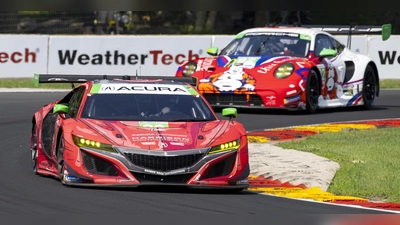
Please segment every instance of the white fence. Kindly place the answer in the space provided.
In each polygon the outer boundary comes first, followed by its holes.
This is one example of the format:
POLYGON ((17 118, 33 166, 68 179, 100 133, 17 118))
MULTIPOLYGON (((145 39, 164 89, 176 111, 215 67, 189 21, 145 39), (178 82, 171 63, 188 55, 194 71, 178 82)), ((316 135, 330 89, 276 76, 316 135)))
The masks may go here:
MULTIPOLYGON (((145 76, 174 76, 178 67, 182 62, 199 57, 207 56, 206 49, 211 46, 224 47, 235 35, 190 35, 186 36, 178 35, 104 36, 73 36, 51 35, 0 35, 1 46, 0 51, 0 78, 17 77, 21 78, 32 77, 34 73, 49 74, 107 74, 134 75, 138 73, 145 76)), ((389 40, 383 42, 380 36, 364 36, 352 36, 352 49, 362 54, 368 55, 377 63, 381 79, 393 78, 400 79, 400 55, 397 51, 400 47, 400 36, 392 35, 389 40)), ((343 43, 347 44, 347 36, 338 36, 343 43)))

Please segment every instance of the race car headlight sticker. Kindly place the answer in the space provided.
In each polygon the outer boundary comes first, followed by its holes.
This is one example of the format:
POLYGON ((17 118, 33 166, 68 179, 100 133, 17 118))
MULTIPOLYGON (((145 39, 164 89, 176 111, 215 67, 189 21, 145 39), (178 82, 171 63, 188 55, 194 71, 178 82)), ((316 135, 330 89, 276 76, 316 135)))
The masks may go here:
POLYGON ((236 139, 238 140, 235 140, 228 142, 212 147, 208 153, 209 154, 219 153, 221 152, 233 150, 238 150, 240 146, 240 139, 236 139))
POLYGON ((285 78, 289 76, 293 73, 294 69, 294 68, 293 64, 289 63, 287 63, 278 67, 275 71, 274 76, 279 79, 285 78))
POLYGON ((183 72, 182 72, 185 77, 190 77, 195 71, 197 67, 197 63, 195 62, 188 62, 190 63, 186 64, 183 70, 183 72))
POLYGON ((87 147, 102 150, 112 152, 116 152, 112 147, 111 145, 102 143, 100 142, 87 139, 79 137, 72 135, 74 142, 77 146, 82 147, 87 147))

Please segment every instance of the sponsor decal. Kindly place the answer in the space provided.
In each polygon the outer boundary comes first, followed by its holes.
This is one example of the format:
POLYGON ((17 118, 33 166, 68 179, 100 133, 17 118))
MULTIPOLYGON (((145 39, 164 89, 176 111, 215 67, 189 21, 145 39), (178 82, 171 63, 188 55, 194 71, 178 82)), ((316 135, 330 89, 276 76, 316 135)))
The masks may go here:
POLYGON ((139 135, 132 135, 132 141, 137 142, 135 141, 146 142, 155 142, 164 141, 173 142, 186 143, 190 141, 190 139, 186 136, 182 137, 178 136, 170 136, 163 134, 163 136, 156 135, 150 134, 145 134, 141 136, 139 135))
POLYGON ((265 106, 274 105, 276 105, 276 96, 272 95, 268 95, 270 96, 266 96, 267 101, 265 102, 265 106))
POLYGON ((171 145, 178 146, 184 146, 184 143, 176 142, 170 142, 171 145))
POLYGON ((168 144, 163 142, 161 142, 157 145, 161 148, 164 148, 168 147, 168 144))
POLYGON ((142 145, 154 145, 157 143, 153 142, 141 142, 142 145))
POLYGON ((238 67, 253 68, 257 62, 261 57, 240 57, 236 59, 233 64, 234 66, 238 67))
POLYGON ((237 181, 237 184, 248 184, 248 180, 246 178, 245 180, 241 180, 237 181))
POLYGON ((81 183, 82 181, 82 179, 74 176, 70 174, 69 174, 67 170, 64 170, 64 177, 63 175, 64 181, 74 182, 81 183))
POLYGON ((266 99, 271 100, 275 99, 277 97, 273 96, 266 96, 266 99))
POLYGON ((31 51, 29 48, 25 48, 25 51, 19 52, 21 51, 9 52, 0 52, 0 63, 6 63, 8 62, 17 64, 20 63, 36 63, 37 53, 38 51, 39 53, 39 49, 36 49, 36 53, 35 51, 31 51))
POLYGON ((249 33, 246 33, 245 36, 253 36, 262 35, 279 36, 286 36, 295 37, 299 37, 299 34, 294 33, 280 32, 253 32, 249 33))
POLYGON ((210 58, 208 57, 203 60, 205 61, 200 60, 198 61, 198 65, 202 65, 196 68, 196 71, 204 71, 208 70, 209 67, 212 67, 212 63, 214 59, 215 58, 210 57, 210 58))
POLYGON ((354 87, 354 85, 353 84, 349 84, 347 85, 343 85, 343 89, 346 89, 344 90, 349 89, 353 89, 354 87))
POLYGON ((65 180, 67 181, 81 183, 82 181, 82 179, 68 174, 68 175, 65 176, 65 180))
POLYGON ((256 71, 263 74, 269 73, 268 72, 270 71, 278 65, 277 63, 273 63, 268 65, 267 66, 261 67, 256 71))
POLYGON ((140 127, 158 128, 156 127, 164 128, 168 128, 169 126, 168 122, 164 122, 150 121, 140 121, 138 122, 139 126, 140 127))
POLYGON ((151 173, 149 174, 162 175, 169 175, 183 173, 187 171, 184 169, 177 170, 173 171, 165 172, 158 171, 146 169, 144 169, 144 172, 151 173))
POLYGON ((94 84, 91 89, 91 93, 95 94, 102 93, 111 93, 109 94, 118 93, 124 93, 145 94, 170 94, 189 95, 194 94, 195 90, 186 85, 176 85, 154 84, 98 84, 94 84))
POLYGON ((284 104, 291 103, 292 102, 299 101, 300 100, 300 96, 294 96, 296 97, 289 98, 285 98, 284 100, 284 104))
POLYGON ((272 105, 276 105, 276 100, 269 100, 264 104, 267 106, 272 105))
POLYGON ((186 61, 190 61, 198 59, 199 55, 194 53, 191 49, 185 54, 178 54, 174 55, 165 53, 161 50, 151 50, 147 53, 143 54, 137 54, 133 53, 129 54, 121 53, 117 50, 113 51, 107 51, 103 53, 88 54, 84 53, 78 52, 78 50, 58 50, 58 56, 60 65, 77 65, 75 64, 85 65, 145 65, 146 61, 150 60, 152 65, 156 65, 160 64, 165 65, 170 65, 173 63, 180 65, 186 61))
POLYGON ((294 90, 293 90, 288 92, 287 91, 286 95, 291 95, 296 93, 298 91, 294 90))

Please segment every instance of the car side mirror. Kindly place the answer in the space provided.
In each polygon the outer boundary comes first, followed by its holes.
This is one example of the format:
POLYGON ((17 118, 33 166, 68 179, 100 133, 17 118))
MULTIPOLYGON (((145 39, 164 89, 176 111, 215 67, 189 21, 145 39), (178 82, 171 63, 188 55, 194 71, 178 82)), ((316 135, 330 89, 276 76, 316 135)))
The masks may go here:
POLYGON ((207 49, 207 53, 212 56, 214 56, 218 55, 218 52, 219 48, 217 47, 211 47, 207 49))
POLYGON ((222 116, 227 117, 233 118, 237 118, 237 109, 235 108, 224 108, 222 111, 222 116))
POLYGON ((69 107, 63 104, 55 104, 53 108, 53 113, 64 113, 68 114, 69 112, 69 107))
POLYGON ((337 51, 332 49, 323 49, 320 53, 319 57, 322 58, 329 57, 327 58, 334 57, 337 55, 337 51))

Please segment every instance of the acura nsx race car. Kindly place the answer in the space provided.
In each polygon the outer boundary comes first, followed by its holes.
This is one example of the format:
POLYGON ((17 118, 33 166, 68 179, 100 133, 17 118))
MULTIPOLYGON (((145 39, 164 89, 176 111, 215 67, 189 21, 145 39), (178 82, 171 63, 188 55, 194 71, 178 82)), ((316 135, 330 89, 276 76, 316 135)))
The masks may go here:
POLYGON ((96 79, 92 76, 35 75, 35 80, 41 82, 76 82, 81 83, 62 98, 40 108, 32 117, 31 142, 33 169, 36 174, 58 177, 64 185, 107 186, 177 185, 189 187, 228 188, 235 191, 246 189, 249 172, 247 136, 243 125, 234 120, 238 114, 235 108, 226 108, 221 112, 227 119, 219 120, 211 107, 190 83, 171 80, 141 79, 96 79))
POLYGON ((375 99, 379 94, 379 76, 376 64, 370 57, 353 52, 336 38, 333 33, 349 32, 349 40, 351 40, 351 34, 367 33, 381 31, 383 40, 389 39, 392 26, 388 24, 381 27, 370 28, 354 27, 340 28, 282 27, 278 26, 247 29, 237 34, 231 42, 218 53, 219 49, 215 47, 208 48, 207 52, 211 57, 200 58, 183 63, 176 72, 176 77, 195 77, 198 81, 198 90, 213 107, 227 106, 244 107, 280 108, 293 110, 300 109, 313 113, 319 108, 351 106, 363 106, 368 109, 372 108, 375 99), (330 33, 323 31, 330 29, 330 33))

